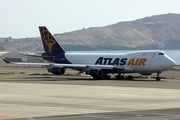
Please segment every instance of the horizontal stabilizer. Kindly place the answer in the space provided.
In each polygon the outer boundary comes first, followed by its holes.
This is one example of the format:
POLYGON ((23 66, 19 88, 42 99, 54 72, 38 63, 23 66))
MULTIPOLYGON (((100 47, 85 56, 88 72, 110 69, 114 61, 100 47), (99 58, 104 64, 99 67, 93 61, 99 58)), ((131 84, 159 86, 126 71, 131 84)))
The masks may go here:
POLYGON ((6 63, 12 63, 6 59, 4 59, 2 60, 6 63))

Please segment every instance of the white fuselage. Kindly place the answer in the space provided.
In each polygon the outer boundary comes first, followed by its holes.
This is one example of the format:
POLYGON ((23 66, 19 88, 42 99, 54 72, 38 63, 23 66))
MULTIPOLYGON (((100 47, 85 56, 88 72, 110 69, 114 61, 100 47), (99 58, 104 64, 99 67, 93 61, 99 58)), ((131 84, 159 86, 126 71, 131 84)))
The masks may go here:
POLYGON ((163 52, 158 50, 149 50, 145 51, 140 51, 125 53, 67 53, 69 52, 65 53, 65 55, 66 59, 73 64, 77 64, 94 65, 107 65, 120 66, 124 68, 125 69, 120 72, 139 72, 137 73, 159 72, 164 71, 171 68, 175 65, 175 61, 168 56, 163 52))

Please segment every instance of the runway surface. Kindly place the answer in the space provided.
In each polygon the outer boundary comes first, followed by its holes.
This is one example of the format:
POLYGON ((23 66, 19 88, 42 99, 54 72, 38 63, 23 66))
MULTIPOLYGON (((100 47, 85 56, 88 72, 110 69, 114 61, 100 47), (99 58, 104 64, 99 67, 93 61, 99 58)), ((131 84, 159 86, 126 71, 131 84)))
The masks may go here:
POLYGON ((120 120, 176 120, 180 119, 180 74, 176 71, 167 71, 160 76, 167 76, 170 77, 158 82, 153 79, 149 78, 136 78, 133 80, 98 80, 94 81, 91 77, 85 76, 86 77, 76 76, 61 76, 39 75, 29 75, 29 74, 40 73, 46 73, 46 70, 43 68, 19 68, 15 69, 9 68, 0 68, 1 72, 10 72, 13 70, 17 72, 24 72, 28 74, 0 74, 0 119, 21 120, 65 120, 63 119, 72 120, 85 120, 83 119, 90 120, 120 120))

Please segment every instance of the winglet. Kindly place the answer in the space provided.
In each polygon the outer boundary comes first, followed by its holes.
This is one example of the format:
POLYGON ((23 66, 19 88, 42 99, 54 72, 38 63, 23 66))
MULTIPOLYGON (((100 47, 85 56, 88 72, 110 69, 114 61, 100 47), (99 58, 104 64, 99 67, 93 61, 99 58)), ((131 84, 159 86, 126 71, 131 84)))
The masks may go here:
POLYGON ((10 64, 8 63, 12 63, 6 59, 3 59, 4 62, 10 64))

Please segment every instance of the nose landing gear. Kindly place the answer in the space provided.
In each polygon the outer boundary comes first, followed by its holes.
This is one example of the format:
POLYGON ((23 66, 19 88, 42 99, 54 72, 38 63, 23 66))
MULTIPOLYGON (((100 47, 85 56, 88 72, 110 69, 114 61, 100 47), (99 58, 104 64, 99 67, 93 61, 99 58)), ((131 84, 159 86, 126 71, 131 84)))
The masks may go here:
POLYGON ((155 77, 156 81, 160 81, 161 79, 162 78, 158 75, 162 73, 161 72, 157 72, 157 76, 156 79, 155 77))

